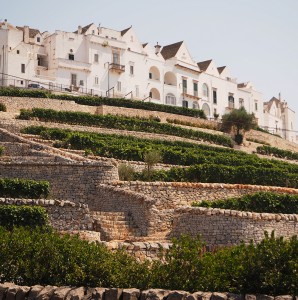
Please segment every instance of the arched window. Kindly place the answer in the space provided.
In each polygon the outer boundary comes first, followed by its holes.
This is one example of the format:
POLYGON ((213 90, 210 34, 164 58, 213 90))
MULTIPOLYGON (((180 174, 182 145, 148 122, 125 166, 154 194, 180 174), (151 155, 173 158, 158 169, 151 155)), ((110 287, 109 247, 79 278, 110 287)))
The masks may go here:
POLYGON ((204 103, 202 107, 202 109, 207 117, 211 116, 210 115, 210 109, 208 104, 206 103, 204 103))
POLYGON ((203 97, 209 97, 209 90, 207 84, 204 83, 202 87, 203 97))
POLYGON ((152 88, 149 93, 149 97, 151 97, 151 98, 156 100, 160 100, 160 94, 159 92, 156 88, 152 88))
POLYGON ((174 95, 170 93, 169 92, 166 96, 165 102, 167 103, 165 104, 172 105, 176 105, 176 99, 175 95, 174 95))

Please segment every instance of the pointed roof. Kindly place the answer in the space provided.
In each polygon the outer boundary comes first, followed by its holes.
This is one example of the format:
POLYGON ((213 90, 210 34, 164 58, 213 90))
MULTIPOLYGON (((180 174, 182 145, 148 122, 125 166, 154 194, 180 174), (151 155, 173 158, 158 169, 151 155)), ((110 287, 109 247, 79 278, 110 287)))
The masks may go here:
POLYGON ((165 60, 169 59, 175 56, 183 43, 183 41, 181 41, 179 42, 162 47, 161 54, 165 60))
MULTIPOLYGON (((82 34, 85 34, 87 31, 94 23, 91 23, 87 25, 83 27, 82 28, 82 34)), ((76 31, 73 32, 77 34, 78 32, 78 31, 77 29, 76 31)))
POLYGON ((249 83, 240 83, 236 85, 238 86, 236 87, 241 88, 246 88, 248 84, 249 83))
POLYGON ((121 31, 121 36, 123 36, 132 28, 132 24, 130 27, 125 29, 121 31))
POLYGON ((145 48, 148 44, 149 43, 146 43, 142 44, 142 47, 145 48))
POLYGON ((200 62, 197 63, 201 71, 205 71, 207 70, 209 66, 212 61, 212 59, 208 60, 200 62))
POLYGON ((219 67, 217 68, 220 75, 222 72, 223 72, 226 67, 227 66, 221 66, 223 67, 219 67))
MULTIPOLYGON (((29 38, 34 38, 37 34, 41 34, 39 30, 37 29, 29 28, 29 38)), ((24 27, 16 26, 17 29, 20 30, 24 32, 24 27)))

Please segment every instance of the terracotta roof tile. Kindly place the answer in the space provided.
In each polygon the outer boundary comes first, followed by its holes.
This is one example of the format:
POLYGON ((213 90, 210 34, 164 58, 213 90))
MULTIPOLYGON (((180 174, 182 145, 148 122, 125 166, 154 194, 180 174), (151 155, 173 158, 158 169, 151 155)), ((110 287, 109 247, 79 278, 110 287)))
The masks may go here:
POLYGON ((212 61, 213 60, 207 60, 205 61, 199 62, 197 63, 201 71, 205 71, 207 70, 209 66, 212 61))
POLYGON ((169 59, 175 56, 180 48, 183 42, 183 41, 169 45, 165 46, 164 46, 161 51, 161 53, 165 60, 169 59))

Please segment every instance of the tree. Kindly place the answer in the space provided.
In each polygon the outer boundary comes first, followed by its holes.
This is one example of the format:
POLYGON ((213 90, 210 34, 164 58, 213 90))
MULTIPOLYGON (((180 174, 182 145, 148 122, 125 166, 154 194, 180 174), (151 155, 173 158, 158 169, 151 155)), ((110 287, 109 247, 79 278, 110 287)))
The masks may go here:
POLYGON ((144 162, 146 163, 147 167, 147 169, 143 170, 143 173, 148 180, 150 180, 152 173, 152 172, 154 165, 162 161, 162 156, 160 152, 156 150, 151 150, 144 153, 144 162))
POLYGON ((243 139, 243 134, 256 126, 256 121, 255 117, 253 113, 249 114, 247 112, 244 107, 239 108, 241 109, 235 109, 230 112, 230 113, 223 115, 222 120, 222 130, 225 132, 229 132, 227 133, 234 132, 235 134, 235 140, 237 144, 241 144, 243 139))

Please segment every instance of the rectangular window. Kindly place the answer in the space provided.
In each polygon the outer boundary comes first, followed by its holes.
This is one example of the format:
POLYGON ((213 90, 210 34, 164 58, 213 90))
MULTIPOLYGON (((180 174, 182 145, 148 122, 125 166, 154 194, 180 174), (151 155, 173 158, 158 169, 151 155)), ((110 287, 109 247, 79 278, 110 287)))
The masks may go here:
POLYGON ((80 80, 79 84, 80 86, 84 86, 84 81, 82 80, 80 80))
POLYGON ((120 64, 120 60, 119 53, 117 52, 113 52, 113 55, 112 60, 113 64, 120 64))
POLYGON ((130 65, 130 75, 134 75, 134 66, 132 65, 130 65))
POLYGON ((184 78, 182 84, 183 82, 183 93, 187 93, 187 80, 185 79, 184 78))
POLYGON ((182 102, 182 107, 188 108, 188 101, 184 100, 182 102))
POLYGON ((40 43, 40 37, 37 37, 37 42, 40 43))
POLYGON ((139 86, 136 86, 136 97, 139 97, 139 86))
POLYGON ((198 84, 199 83, 195 82, 193 83, 194 95, 195 96, 197 97, 198 95, 198 84))
POLYGON ((119 91, 120 93, 121 89, 121 83, 119 80, 117 83, 117 91, 119 91))
POLYGON ((94 54, 94 62, 98 63, 99 59, 99 55, 98 54, 94 54))
POLYGON ((255 111, 258 111, 258 104, 259 103, 255 102, 255 111))
POLYGON ((244 106, 244 99, 240 98, 239 99, 239 106, 240 108, 244 106))
POLYGON ((152 73, 149 73, 149 79, 152 79, 152 73))
POLYGON ((68 55, 69 59, 70 60, 74 60, 74 54, 69 53, 71 54, 68 55))
POLYGON ((20 54, 20 50, 17 50, 17 54, 20 54))
POLYGON ((25 64, 21 64, 21 73, 25 73, 25 64))
POLYGON ((99 82, 99 79, 96 75, 94 82, 97 86, 99 82))
POLYGON ((213 90, 213 104, 217 104, 217 90, 213 90))
POLYGON ((228 106, 230 109, 234 109, 234 98, 233 94, 230 93, 228 97, 228 106))
POLYGON ((77 75, 75 74, 71 74, 71 85, 76 86, 77 86, 77 75))

